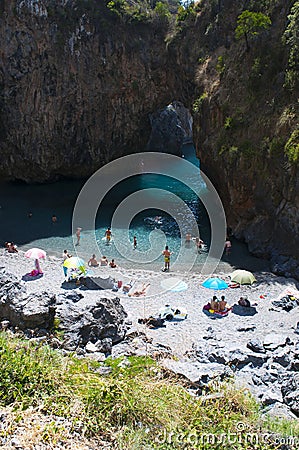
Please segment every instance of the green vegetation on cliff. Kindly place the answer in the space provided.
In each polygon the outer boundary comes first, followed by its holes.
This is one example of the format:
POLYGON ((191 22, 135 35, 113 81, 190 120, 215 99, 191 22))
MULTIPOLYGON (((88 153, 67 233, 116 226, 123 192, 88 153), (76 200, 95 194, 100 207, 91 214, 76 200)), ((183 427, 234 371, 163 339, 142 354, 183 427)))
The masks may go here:
POLYGON ((293 6, 291 10, 291 13, 288 17, 288 23, 287 27, 283 36, 283 42, 285 43, 289 50, 288 66, 286 72, 286 78, 285 85, 291 89, 299 86, 299 78, 298 74, 299 68, 299 1, 295 1, 293 6))
POLYGON ((248 52, 250 48, 249 43, 249 36, 253 36, 257 35, 259 31, 269 28, 271 24, 271 21, 269 17, 262 13, 258 13, 245 10, 239 16, 237 22, 238 25, 235 31, 237 39, 245 38, 246 45, 246 49, 248 52))
POLYGON ((40 443, 71 443, 66 441, 73 436, 83 436, 97 441, 103 439, 107 442, 114 443, 112 448, 131 449, 180 449, 183 443, 185 449, 224 449, 223 436, 238 436, 238 445, 233 448, 248 449, 257 448, 261 449, 279 448, 274 443, 274 438, 268 437, 267 442, 262 441, 263 433, 276 432, 294 436, 299 431, 294 422, 277 422, 262 419, 258 407, 246 390, 237 391, 228 384, 210 385, 207 392, 200 397, 191 396, 174 376, 162 370, 156 362, 147 357, 130 357, 126 359, 109 359, 103 364, 88 359, 65 356, 45 345, 36 344, 0 333, 0 406, 10 411, 9 428, 2 427, 0 431, 0 439, 13 435, 19 427, 23 426, 24 417, 31 412, 38 410, 42 413, 34 430, 22 429, 24 439, 39 435, 40 443), (252 440, 260 437, 261 441, 258 447, 252 447, 252 440), (67 419, 67 430, 64 420, 67 419))

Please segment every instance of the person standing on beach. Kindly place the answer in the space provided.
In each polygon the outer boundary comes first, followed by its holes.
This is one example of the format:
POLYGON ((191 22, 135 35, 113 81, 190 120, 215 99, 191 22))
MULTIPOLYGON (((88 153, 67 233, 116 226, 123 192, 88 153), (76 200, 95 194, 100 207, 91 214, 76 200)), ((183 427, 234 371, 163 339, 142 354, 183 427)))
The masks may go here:
POLYGON ((228 256, 231 252, 231 249, 232 245, 230 240, 228 237, 225 242, 224 248, 226 256, 227 254, 228 256))
POLYGON ((63 262, 67 259, 71 257, 71 256, 68 252, 68 250, 64 250, 63 253, 63 262))
POLYGON ((76 231, 76 233, 77 241, 76 246, 79 246, 80 244, 81 232, 82 228, 78 227, 76 231))
MULTIPOLYGON (((66 259, 70 258, 71 256, 66 249, 63 252, 63 263, 64 263, 66 259)), ((68 269, 64 266, 63 267, 64 276, 67 277, 67 273, 68 269)))
POLYGON ((164 267, 163 271, 169 271, 170 267, 170 256, 172 253, 171 251, 170 253, 168 246, 166 246, 164 251, 162 253, 164 257, 164 267))
POLYGON ((192 237, 190 233, 187 233, 185 239, 185 243, 187 247, 189 247, 191 243, 191 239, 192 237))
POLYGON ((137 240, 136 236, 134 236, 133 241, 133 245, 134 251, 137 247, 137 240))
POLYGON ((201 253, 202 245, 205 243, 199 238, 201 237, 196 237, 195 240, 195 242, 198 254, 199 253, 201 253))

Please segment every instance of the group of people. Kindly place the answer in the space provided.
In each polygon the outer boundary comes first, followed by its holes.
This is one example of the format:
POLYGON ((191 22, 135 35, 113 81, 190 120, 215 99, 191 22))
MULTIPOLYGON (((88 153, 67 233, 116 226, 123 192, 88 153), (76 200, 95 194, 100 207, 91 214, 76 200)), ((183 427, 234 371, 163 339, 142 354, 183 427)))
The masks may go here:
POLYGON ((202 249, 204 245, 204 241, 202 241, 200 237, 192 237, 191 233, 187 233, 185 239, 185 243, 186 247, 189 247, 194 240, 196 247, 198 253, 201 253, 201 249, 202 249))
POLYGON ((211 309, 217 312, 224 312, 226 309, 227 303, 224 295, 222 295, 220 300, 216 297, 218 296, 213 296, 212 301, 211 299, 210 305, 211 309))
POLYGON ((117 266, 114 259, 113 258, 109 264, 109 262, 107 257, 103 255, 100 260, 100 263, 97 261, 96 256, 94 253, 90 259, 89 258, 88 265, 89 267, 108 266, 112 268, 116 268, 117 266))

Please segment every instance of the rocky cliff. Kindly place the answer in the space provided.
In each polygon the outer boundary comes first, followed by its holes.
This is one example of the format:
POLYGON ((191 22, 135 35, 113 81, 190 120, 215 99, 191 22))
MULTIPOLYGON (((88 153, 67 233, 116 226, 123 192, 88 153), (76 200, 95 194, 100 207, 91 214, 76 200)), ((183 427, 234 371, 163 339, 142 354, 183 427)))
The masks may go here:
POLYGON ((233 6, 234 1, 220 1, 217 8, 209 11, 208 25, 204 33, 200 21, 200 15, 197 17, 199 32, 206 37, 203 47, 206 51, 197 70, 198 96, 193 105, 194 113, 194 137, 203 169, 215 185, 223 201, 229 226, 233 229, 236 236, 245 240, 254 254, 272 258, 273 268, 277 273, 291 274, 299 278, 298 260, 299 254, 299 181, 298 160, 287 155, 288 143, 292 142, 294 153, 298 147, 298 71, 296 71, 292 86, 288 83, 290 47, 286 46, 283 38, 293 12, 295 2, 287 1, 261 2, 265 12, 271 17, 272 25, 268 30, 252 36, 250 42, 250 48, 246 50, 245 41, 236 42, 234 33, 237 16, 243 11, 233 6))
MULTIPOLYGON (((0 8, 1 57, 0 62, 0 143, 1 154, 0 177, 35 182, 49 181, 61 177, 80 177, 91 174, 97 168, 116 157, 145 149, 151 134, 151 122, 157 117, 156 113, 175 100, 182 102, 192 112, 194 140, 204 170, 218 190, 225 207, 228 222, 237 237, 244 238, 253 253, 273 258, 278 272, 299 275, 298 264, 288 256, 298 257, 299 232, 298 161, 294 156, 298 150, 298 61, 295 56, 298 45, 295 29, 293 40, 286 42, 283 38, 290 23, 290 14, 297 14, 298 2, 289 0, 246 0, 237 4, 232 0, 212 0, 199 2, 178 18, 176 27, 170 32, 163 20, 143 20, 139 17, 130 20, 108 9, 105 2, 90 0, 16 0, 2 2, 0 8), (264 12, 273 21, 269 29, 250 36, 250 49, 246 51, 245 41, 235 39, 237 16, 245 9, 264 12)), ((162 148, 163 127, 150 139, 154 148, 162 148)), ((178 141, 185 137, 175 126, 171 110, 167 116, 170 124, 178 133, 178 141)))
POLYGON ((46 181, 65 176, 75 177, 89 175, 96 169, 115 157, 143 149, 151 132, 149 114, 170 103, 174 96, 174 87, 180 90, 180 86, 171 82, 173 68, 169 67, 165 41, 165 28, 157 21, 144 22, 134 21, 125 23, 121 18, 106 7, 106 2, 70 0, 18 0, 2 3, 0 14, 0 37, 1 41, 0 84, 1 114, 0 120, 1 178, 20 179, 29 182, 46 181))

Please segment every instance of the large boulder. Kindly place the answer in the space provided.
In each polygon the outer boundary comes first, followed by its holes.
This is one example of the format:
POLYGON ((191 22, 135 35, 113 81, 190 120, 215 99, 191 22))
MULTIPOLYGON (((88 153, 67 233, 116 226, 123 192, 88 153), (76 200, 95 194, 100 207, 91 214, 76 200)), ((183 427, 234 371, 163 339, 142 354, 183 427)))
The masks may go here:
POLYGON ((283 398, 284 403, 288 405, 293 413, 298 417, 299 417, 299 374, 297 373, 290 373, 285 379, 282 384, 281 386, 281 390, 283 398))
POLYGON ((54 329, 54 318, 58 319, 55 325, 63 332, 64 338, 62 346, 69 350, 73 350, 79 347, 84 347, 88 344, 96 344, 99 351, 110 354, 112 345, 122 340, 126 331, 125 319, 127 315, 118 298, 99 298, 95 301, 94 296, 88 297, 76 292, 68 292, 57 296, 47 292, 28 294, 26 290, 26 286, 13 275, 0 270, 0 321, 4 321, 11 327, 17 327, 22 330, 35 330, 38 336, 38 330, 45 330, 48 334, 54 329))
POLYGON ((32 294, 28 295, 26 291, 26 287, 13 275, 5 271, 0 271, 0 320, 8 320, 11 326, 16 326, 22 330, 39 328, 48 329, 52 329, 56 309, 54 305, 56 300, 54 295, 44 292, 40 294, 32 294))
POLYGON ((59 327, 63 330, 65 339, 68 343, 69 348, 83 347, 90 343, 100 345, 99 341, 102 341, 108 338, 115 344, 123 339, 127 328, 125 321, 127 314, 120 302, 120 298, 100 298, 95 302, 91 299, 84 298, 75 303, 66 296, 65 301, 61 302, 61 295, 56 314, 60 322, 59 327))

